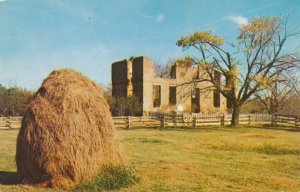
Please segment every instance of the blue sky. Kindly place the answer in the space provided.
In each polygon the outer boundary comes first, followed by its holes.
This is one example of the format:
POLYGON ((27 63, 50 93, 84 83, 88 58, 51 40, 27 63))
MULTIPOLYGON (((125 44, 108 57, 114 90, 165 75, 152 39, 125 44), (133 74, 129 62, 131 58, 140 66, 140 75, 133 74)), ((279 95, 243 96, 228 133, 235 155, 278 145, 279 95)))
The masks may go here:
MULTIPOLYGON (((112 62, 135 56, 146 55, 159 64, 164 64, 171 58, 181 57, 186 53, 176 46, 176 42, 181 36, 190 34, 195 31, 209 29, 222 36, 229 41, 234 41, 238 31, 238 24, 244 23, 256 16, 277 16, 290 14, 288 28, 291 32, 300 29, 300 0, 186 0, 182 1, 178 0, 0 0, 0 84, 8 86, 15 84, 36 91, 44 78, 55 68, 72 68, 81 72, 99 83, 108 84, 111 80, 110 70, 112 62)), ((285 50, 299 51, 300 37, 289 40, 285 50)))

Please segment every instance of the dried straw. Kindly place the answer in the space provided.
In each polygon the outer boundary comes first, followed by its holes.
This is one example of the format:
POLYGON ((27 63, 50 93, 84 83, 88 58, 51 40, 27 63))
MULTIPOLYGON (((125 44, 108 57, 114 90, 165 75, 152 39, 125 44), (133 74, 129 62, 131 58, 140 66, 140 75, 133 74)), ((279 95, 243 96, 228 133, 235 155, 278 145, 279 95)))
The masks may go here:
POLYGON ((115 130, 110 112, 101 89, 93 82, 78 72, 69 69, 55 70, 44 80, 42 85, 35 95, 33 100, 27 107, 23 119, 21 128, 18 136, 17 143, 16 161, 18 174, 24 183, 33 184, 45 187, 54 187, 66 189, 72 186, 80 181, 89 179, 95 175, 103 166, 116 165, 124 165, 124 159, 115 136, 115 130))

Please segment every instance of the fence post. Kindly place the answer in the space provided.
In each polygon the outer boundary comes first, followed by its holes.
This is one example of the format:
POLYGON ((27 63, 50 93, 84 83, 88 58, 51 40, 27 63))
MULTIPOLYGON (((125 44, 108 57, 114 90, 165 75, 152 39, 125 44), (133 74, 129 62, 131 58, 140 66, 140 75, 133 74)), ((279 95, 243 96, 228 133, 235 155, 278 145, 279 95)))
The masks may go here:
POLYGON ((277 116, 276 114, 272 114, 272 124, 276 124, 276 120, 277 116))
POLYGON ((125 120, 125 125, 126 129, 130 129, 130 116, 127 116, 125 120))
POLYGON ((249 113, 248 118, 248 124, 252 123, 251 122, 251 115, 249 113))
POLYGON ((174 127, 176 125, 177 113, 176 115, 172 115, 172 120, 174 127))
POLYGON ((9 129, 13 128, 11 126, 11 118, 9 115, 6 119, 6 127, 9 129))
POLYGON ((164 129, 165 127, 165 120, 164 116, 161 116, 160 119, 160 129, 164 129))
POLYGON ((197 124, 196 117, 193 117, 192 124, 194 129, 195 127, 196 129, 196 122, 197 124))
POLYGON ((223 126, 225 125, 225 115, 224 113, 221 117, 220 115, 220 125, 223 126))

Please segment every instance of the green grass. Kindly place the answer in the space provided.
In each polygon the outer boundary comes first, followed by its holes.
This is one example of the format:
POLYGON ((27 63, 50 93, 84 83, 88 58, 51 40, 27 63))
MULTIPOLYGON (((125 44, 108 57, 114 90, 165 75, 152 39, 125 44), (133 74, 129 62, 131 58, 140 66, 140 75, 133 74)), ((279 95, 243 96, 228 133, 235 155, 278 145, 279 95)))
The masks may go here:
MULTIPOLYGON (((246 125, 235 128, 227 127, 211 126, 201 127, 196 129, 190 128, 169 128, 161 131, 157 129, 151 129, 119 130, 118 135, 119 140, 126 155, 128 164, 135 166, 135 171, 141 179, 137 184, 127 185, 116 191, 127 192, 136 192, 157 191, 161 192, 188 191, 275 191, 297 192, 300 191, 300 129, 289 127, 279 126, 275 127, 263 125, 246 125)), ((6 131, 0 130, 0 181, 10 180, 14 178, 16 169, 14 159, 17 131, 6 131)), ((0 191, 53 191, 55 190, 39 189, 23 185, 0 185, 0 191)), ((104 183, 103 178, 99 174, 99 178, 90 182, 88 186, 81 185, 78 187, 86 187, 87 189, 91 186, 104 183)), ((123 175, 115 180, 122 181, 123 175)), ((115 175, 121 175, 125 173, 118 173, 115 175)))

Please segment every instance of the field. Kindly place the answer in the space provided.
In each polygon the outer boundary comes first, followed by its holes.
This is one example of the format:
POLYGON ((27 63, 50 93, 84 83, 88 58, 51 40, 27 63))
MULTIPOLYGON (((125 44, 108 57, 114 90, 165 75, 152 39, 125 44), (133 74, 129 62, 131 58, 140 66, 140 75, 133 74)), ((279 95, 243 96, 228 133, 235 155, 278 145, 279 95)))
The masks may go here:
MULTIPOLYGON (((127 157, 128 164, 135 166, 136 171, 142 179, 139 183, 128 188, 121 189, 122 192, 159 191, 179 191, 272 191, 292 191, 296 192, 300 191, 300 128, 286 127, 281 126, 275 127, 257 124, 258 125, 244 125, 236 128, 215 126, 208 126, 195 129, 190 128, 169 128, 161 131, 156 129, 150 129, 118 130, 118 136, 127 157)), ((16 169, 14 160, 15 148, 15 144, 18 130, 0 130, 0 182, 5 184, 0 186, 0 191, 57 191, 55 190, 39 189, 32 187, 15 183, 16 173, 16 169)))

